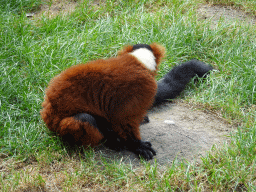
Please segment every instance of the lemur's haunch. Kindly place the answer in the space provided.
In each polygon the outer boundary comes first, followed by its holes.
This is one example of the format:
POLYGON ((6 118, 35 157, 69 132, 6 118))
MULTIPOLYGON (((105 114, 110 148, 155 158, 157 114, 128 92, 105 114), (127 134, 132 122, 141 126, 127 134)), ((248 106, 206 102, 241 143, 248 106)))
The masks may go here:
POLYGON ((150 142, 145 142, 141 141, 139 126, 146 115, 148 109, 153 106, 158 105, 164 102, 168 99, 173 99, 184 89, 186 84, 196 75, 202 77, 210 71, 212 67, 196 60, 189 61, 174 68, 168 73, 158 82, 155 81, 155 77, 158 67, 165 53, 165 49, 161 46, 155 43, 150 45, 142 44, 125 47, 116 58, 112 58, 105 60, 99 60, 80 65, 74 66, 66 70, 52 80, 46 92, 45 100, 43 103, 43 109, 40 114, 50 130, 56 132, 66 140, 74 143, 92 147, 98 145, 101 140, 105 139, 105 145, 116 150, 126 149, 131 151, 147 160, 152 159, 156 153, 152 147, 150 142))
POLYGON ((154 43, 150 45, 140 44, 126 47, 121 51, 117 57, 104 60, 103 59, 94 61, 84 64, 74 66, 64 71, 59 75, 52 79, 46 91, 45 100, 42 105, 41 115, 44 121, 50 130, 56 132, 67 139, 73 140, 78 144, 92 147, 98 145, 103 138, 106 139, 106 145, 117 150, 125 148, 146 159, 152 159, 156 153, 152 147, 150 142, 142 142, 140 134, 139 127, 148 109, 152 106, 157 90, 157 84, 154 77, 157 73, 158 66, 165 54, 165 48, 160 45, 154 43))

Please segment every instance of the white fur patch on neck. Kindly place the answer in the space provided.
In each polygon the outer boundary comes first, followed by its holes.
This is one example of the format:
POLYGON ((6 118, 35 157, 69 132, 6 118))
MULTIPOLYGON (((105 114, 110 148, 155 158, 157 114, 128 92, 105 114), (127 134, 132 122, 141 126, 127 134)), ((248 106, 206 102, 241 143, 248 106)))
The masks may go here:
POLYGON ((156 66, 155 57, 153 53, 149 50, 145 48, 139 48, 141 49, 136 49, 136 50, 130 53, 132 55, 136 57, 140 62, 146 66, 149 70, 154 71, 156 70, 156 66))

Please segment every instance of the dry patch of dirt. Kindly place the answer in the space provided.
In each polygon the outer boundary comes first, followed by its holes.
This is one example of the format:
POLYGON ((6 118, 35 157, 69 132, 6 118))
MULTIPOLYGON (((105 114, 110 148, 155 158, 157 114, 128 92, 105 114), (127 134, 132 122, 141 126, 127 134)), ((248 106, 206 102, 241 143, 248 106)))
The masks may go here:
MULTIPOLYGON (((44 4, 40 7, 40 10, 34 13, 28 13, 27 16, 30 17, 35 17, 37 18, 42 16, 43 15, 48 16, 51 18, 61 14, 62 15, 66 15, 71 13, 75 11, 76 7, 78 6, 78 2, 75 0, 51 0, 53 1, 46 0, 44 4)), ((102 6, 101 1, 95 0, 93 1, 89 1, 89 5, 87 6, 94 6, 99 7, 97 6, 102 6)))
POLYGON ((30 17, 30 15, 35 17, 39 17, 43 15, 46 15, 50 17, 54 17, 60 14, 67 15, 65 14, 69 14, 75 11, 75 9, 78 3, 76 1, 66 0, 53 0, 51 3, 47 1, 41 6, 39 11, 36 12, 29 15, 30 17))
POLYGON ((250 24, 255 25, 256 23, 256 17, 244 12, 244 11, 238 9, 234 9, 234 8, 230 6, 215 5, 205 4, 207 5, 202 5, 198 8, 197 12, 200 16, 200 20, 207 19, 211 19, 212 23, 212 27, 216 26, 221 17, 222 18, 226 19, 225 20, 229 22, 233 22, 237 21, 241 22, 245 24, 250 24))

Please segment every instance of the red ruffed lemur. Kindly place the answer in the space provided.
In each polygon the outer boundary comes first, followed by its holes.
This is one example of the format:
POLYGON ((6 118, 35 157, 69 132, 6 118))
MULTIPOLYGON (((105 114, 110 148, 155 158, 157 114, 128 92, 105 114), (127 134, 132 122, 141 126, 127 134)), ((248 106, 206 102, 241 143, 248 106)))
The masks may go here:
POLYGON ((71 67, 52 79, 46 91, 45 99, 42 105, 43 107, 41 114, 42 118, 50 130, 55 132, 66 140, 81 145, 95 147, 103 140, 105 141, 104 145, 112 149, 119 150, 126 149, 131 151, 147 160, 152 159, 156 153, 150 142, 145 142, 141 140, 139 127, 141 122, 147 120, 146 116, 147 110, 154 106, 162 103, 168 99, 173 99, 183 90, 190 79, 197 75, 201 77, 208 73, 213 68, 195 59, 174 68, 168 73, 157 84, 155 77, 159 65, 162 59, 165 55, 165 47, 154 43, 149 45, 145 44, 139 44, 132 46, 127 46, 119 53, 117 57, 92 61, 86 64, 82 64, 71 67))

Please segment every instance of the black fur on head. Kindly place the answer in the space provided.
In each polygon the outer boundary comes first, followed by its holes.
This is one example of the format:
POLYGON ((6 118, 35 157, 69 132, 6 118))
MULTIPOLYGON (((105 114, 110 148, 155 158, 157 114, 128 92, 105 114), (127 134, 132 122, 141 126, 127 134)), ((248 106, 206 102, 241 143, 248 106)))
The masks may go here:
POLYGON ((152 51, 152 47, 151 49, 150 45, 146 44, 135 44, 137 45, 133 45, 133 50, 140 49, 141 48, 145 48, 151 51, 152 51))

